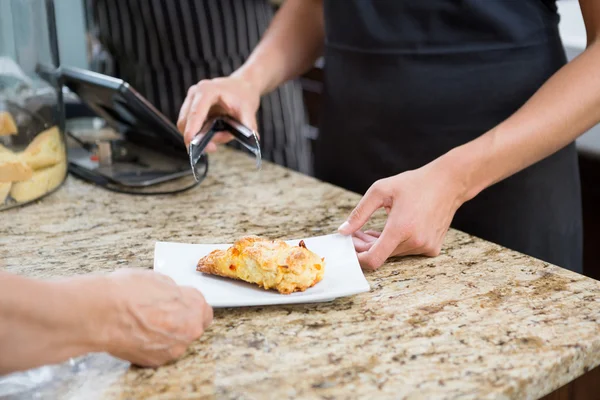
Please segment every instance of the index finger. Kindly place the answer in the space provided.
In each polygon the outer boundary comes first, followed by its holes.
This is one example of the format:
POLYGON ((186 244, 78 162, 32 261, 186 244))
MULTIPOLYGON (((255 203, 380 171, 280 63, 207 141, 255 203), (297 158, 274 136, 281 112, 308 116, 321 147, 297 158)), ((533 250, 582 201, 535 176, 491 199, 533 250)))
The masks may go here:
POLYGON ((212 323, 213 317, 213 311, 211 306, 206 301, 202 293, 195 288, 188 286, 182 286, 181 291, 185 298, 186 303, 190 309, 193 321, 197 329, 198 335, 212 323))
POLYGON ((358 254, 359 261, 361 266, 373 269, 379 268, 393 253, 396 248, 401 244, 407 241, 410 237, 407 231, 403 227, 403 225, 398 218, 394 218, 394 213, 391 213, 382 233, 372 246, 365 252, 358 254))
POLYGON ((186 124, 184 132, 184 138, 186 145, 188 145, 201 128, 205 121, 211 107, 213 106, 216 95, 212 93, 197 93, 191 103, 189 113, 188 111, 186 124))
POLYGON ((185 98, 184 102, 181 107, 180 110, 177 122, 177 127, 178 129, 181 133, 183 136, 187 122, 188 114, 191 103, 194 96, 194 93, 189 92, 191 93, 185 98))
POLYGON ((367 222, 373 213, 384 205, 384 195, 381 189, 378 187, 381 185, 376 183, 369 189, 361 199, 348 218, 337 230, 343 235, 350 235, 362 228, 367 222))
POLYGON ((206 300, 204 296, 200 290, 195 289, 195 295, 199 310, 202 314, 203 318, 202 323, 203 321, 203 329, 205 329, 212 323, 213 319, 213 310, 206 300))

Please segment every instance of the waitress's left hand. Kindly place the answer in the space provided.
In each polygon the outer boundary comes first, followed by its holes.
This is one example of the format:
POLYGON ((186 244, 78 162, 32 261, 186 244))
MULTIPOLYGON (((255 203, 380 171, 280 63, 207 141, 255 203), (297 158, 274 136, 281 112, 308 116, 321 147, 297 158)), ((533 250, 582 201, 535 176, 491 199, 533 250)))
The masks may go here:
POLYGON ((440 252, 443 241, 455 213, 462 203, 461 198, 461 184, 451 176, 450 172, 434 162, 419 169, 407 172, 375 182, 366 193, 347 220, 339 229, 341 234, 352 235, 355 247, 361 266, 370 269, 377 269, 391 256, 416 255, 437 256, 440 252), (384 207, 388 216, 383 232, 369 231, 364 232, 360 230, 375 211, 384 207))

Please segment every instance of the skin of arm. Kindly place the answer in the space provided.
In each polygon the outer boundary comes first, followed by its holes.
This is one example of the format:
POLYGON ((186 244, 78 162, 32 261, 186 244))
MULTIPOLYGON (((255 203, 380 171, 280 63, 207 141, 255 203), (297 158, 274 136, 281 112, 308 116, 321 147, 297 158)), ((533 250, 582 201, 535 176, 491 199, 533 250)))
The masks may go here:
POLYGON ((102 310, 102 303, 97 279, 82 277, 69 280, 53 281, 34 280, 6 273, 0 271, 0 367, 0 375, 10 372, 63 361, 70 358, 100 349, 99 330, 95 330, 91 322, 96 319, 86 317, 102 310))
POLYGON ((0 375, 43 365, 59 363, 71 358, 91 352, 106 352, 137 365, 155 367, 176 359, 183 355, 190 343, 199 338, 212 321, 212 310, 200 292, 193 288, 179 286, 170 278, 152 271, 124 268, 105 275, 90 275, 43 281, 0 272, 0 375))
POLYGON ((275 16, 272 22, 259 43, 243 66, 234 72, 233 76, 241 77, 252 83, 263 96, 285 82, 298 76, 311 68, 323 51, 324 37, 323 4, 322 0, 286 0, 275 16))
POLYGON ((457 174, 457 180, 462 186, 462 202, 467 201, 489 186, 535 163, 561 149, 600 121, 600 19, 600 3, 596 0, 579 0, 586 26, 588 41, 587 49, 579 56, 556 73, 513 115, 490 131, 470 142, 453 150, 437 162, 450 166, 457 174))

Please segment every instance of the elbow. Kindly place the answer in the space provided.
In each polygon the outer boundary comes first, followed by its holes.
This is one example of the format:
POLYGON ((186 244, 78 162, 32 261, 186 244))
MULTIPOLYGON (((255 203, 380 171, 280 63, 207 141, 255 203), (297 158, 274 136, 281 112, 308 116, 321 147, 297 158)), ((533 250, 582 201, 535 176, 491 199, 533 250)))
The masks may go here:
POLYGON ((587 49, 595 48, 600 41, 600 34, 599 34, 592 36, 588 35, 587 39, 586 48, 587 49))
POLYGON ((600 43, 600 28, 590 27, 588 27, 590 26, 586 27, 586 35, 587 39, 586 48, 598 47, 597 46, 597 44, 600 43))

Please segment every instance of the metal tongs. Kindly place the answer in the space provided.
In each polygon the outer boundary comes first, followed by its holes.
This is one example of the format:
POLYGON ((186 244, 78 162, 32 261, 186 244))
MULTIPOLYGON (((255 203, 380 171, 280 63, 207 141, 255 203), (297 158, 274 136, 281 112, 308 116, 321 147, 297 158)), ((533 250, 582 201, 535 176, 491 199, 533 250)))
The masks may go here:
POLYGON ((202 177, 198 164, 203 154, 206 147, 217 132, 227 132, 232 134, 235 140, 242 144, 242 145, 256 156, 256 168, 260 170, 261 164, 261 156, 260 145, 257 133, 233 118, 226 116, 218 116, 208 120, 190 143, 189 147, 189 151, 190 164, 196 181, 200 181, 202 177))

